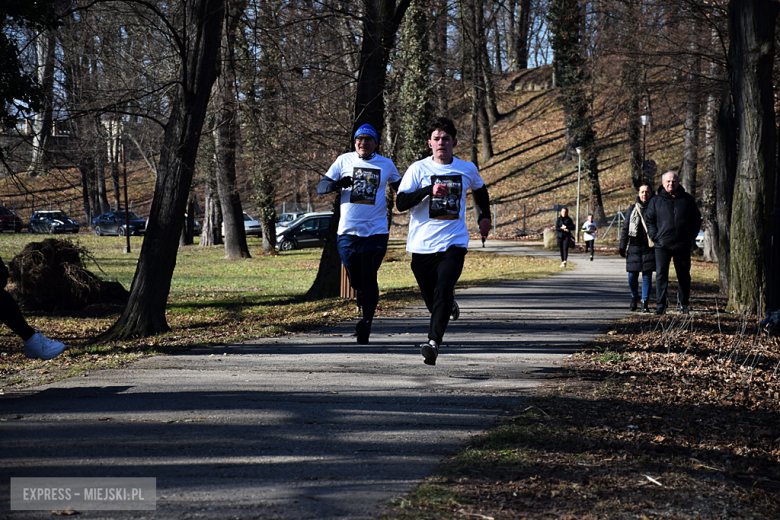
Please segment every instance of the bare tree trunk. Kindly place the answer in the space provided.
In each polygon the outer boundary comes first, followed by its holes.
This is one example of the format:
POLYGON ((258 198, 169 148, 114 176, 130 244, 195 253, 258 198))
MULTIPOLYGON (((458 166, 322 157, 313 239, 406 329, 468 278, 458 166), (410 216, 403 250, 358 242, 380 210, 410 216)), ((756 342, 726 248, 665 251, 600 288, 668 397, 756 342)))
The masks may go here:
POLYGON ((766 225, 772 205, 770 189, 772 182, 769 177, 774 175, 776 146, 776 131, 774 119, 772 72, 774 53, 774 29, 780 5, 773 0, 732 0, 729 4, 729 35, 735 50, 732 64, 733 78, 732 83, 737 118, 739 148, 731 220, 731 260, 728 310, 763 314, 765 304, 763 290, 766 286, 766 225))
POLYGON ((43 93, 41 110, 35 114, 33 125, 33 135, 32 156, 29 171, 29 176, 37 176, 44 172, 45 168, 44 164, 46 144, 52 131, 54 71, 56 38, 54 30, 45 30, 36 39, 37 79, 43 93))
POLYGON ((100 209, 100 214, 111 210, 111 206, 108 200, 105 178, 104 157, 102 146, 98 146, 94 157, 95 171, 94 169, 97 192, 98 202, 100 209))
POLYGON ((192 180, 195 161, 210 94, 216 76, 217 54, 221 37, 221 26, 224 14, 223 0, 190 0, 186 12, 185 27, 175 35, 179 38, 180 75, 176 90, 171 91, 171 113, 165 128, 148 229, 141 250, 128 304, 119 319, 100 339, 114 339, 152 335, 169 330, 165 314, 172 276, 175 268, 179 234, 183 225, 185 208, 192 180))
POLYGON ((201 238, 199 246, 213 246, 222 244, 222 239, 219 204, 219 200, 216 191, 216 179, 212 177, 207 178, 205 184, 205 210, 203 226, 201 238))
MULTIPOLYGON (((685 131, 683 150, 683 163, 680 176, 681 183, 686 191, 697 199, 697 180, 698 158, 700 111, 701 98, 699 77, 701 72, 701 58, 695 55, 691 60, 690 67, 685 80, 687 89, 686 114, 684 127, 685 131)), ((699 37, 698 22, 693 22, 689 33, 691 51, 694 52, 698 44, 699 37)))
POLYGON ((89 193, 90 192, 89 185, 89 171, 85 169, 83 162, 79 162, 79 169, 82 192, 82 204, 85 218, 86 226, 90 226, 92 215, 89 193))
POLYGON ((107 151, 107 158, 109 165, 110 175, 112 182, 113 192, 116 210, 120 210, 122 206, 121 197, 121 188, 119 176, 119 163, 121 159, 120 152, 121 121, 110 119, 103 123, 105 127, 107 135, 106 143, 107 151))
POLYGON ((641 86, 639 82, 639 74, 634 63, 628 63, 623 71, 623 79, 624 89, 627 93, 626 108, 626 129, 630 154, 629 162, 632 184, 637 191, 644 180, 642 165, 643 161, 642 143, 641 139, 642 129, 640 109, 642 96, 641 91, 641 86))
POLYGON ((523 70, 528 68, 529 48, 530 20, 531 0, 513 0, 509 4, 510 36, 510 54, 509 58, 510 70, 515 71, 523 70))
POLYGON ((179 242, 180 247, 191 245, 194 243, 194 208, 195 206, 192 192, 190 192, 190 198, 187 205, 187 214, 185 220, 185 224, 182 229, 179 242))
POLYGON ((720 294, 726 297, 729 293, 729 284, 731 267, 730 250, 730 241, 731 233, 730 228, 736 167, 737 147, 736 126, 737 122, 734 113, 734 106, 730 88, 728 83, 724 84, 715 132, 714 167, 716 178, 718 241, 717 247, 719 262, 719 276, 720 294))
MULTIPOLYGON (((717 263, 719 259, 718 254, 719 232, 717 214, 717 177, 715 167, 716 125, 717 121, 717 94, 712 91, 707 93, 707 98, 704 119, 705 136, 703 164, 704 182, 702 198, 702 208, 704 235, 703 257, 704 261, 717 263)), ((713 60, 708 67, 707 76, 714 84, 718 78, 718 66, 713 60)), ((713 26, 711 34, 711 42, 716 45, 718 34, 713 26)))
POLYGON ((447 38, 448 25, 447 6, 447 0, 433 0, 434 10, 433 35, 431 47, 432 51, 433 67, 437 80, 434 86, 435 98, 434 103, 439 114, 445 114, 449 112, 449 99, 447 85, 447 67, 445 59, 448 51, 447 38))
POLYGON ((220 72, 215 85, 215 99, 218 106, 215 116, 214 138, 216 154, 216 178, 223 218, 225 239, 225 259, 250 258, 245 232, 241 199, 236 180, 236 153, 240 130, 236 122, 238 115, 236 107, 234 46, 236 30, 240 17, 246 6, 246 0, 229 0, 222 31, 220 72))
MULTIPOLYGON (((354 122, 349 136, 361 125, 367 123, 376 128, 384 128, 384 94, 389 56, 399 26, 411 0, 401 0, 397 3, 393 0, 363 0, 365 8, 359 70, 356 92, 354 122)), ((336 242, 336 234, 340 210, 337 196, 329 237, 324 248, 316 278, 306 295, 307 299, 313 299, 337 296, 339 291, 340 273, 338 252, 336 242)))
MULTIPOLYGON (((483 93, 481 97, 483 101, 481 104, 486 112, 488 120, 487 133, 490 134, 490 127, 495 124, 501 118, 497 108, 497 100, 493 83, 489 57, 487 46, 486 30, 484 18, 484 6, 483 2, 475 1, 474 11, 476 16, 474 27, 475 27, 474 41, 476 46, 474 55, 479 64, 478 69, 481 75, 480 80, 480 88, 483 93)), ((485 131, 483 128, 483 158, 485 154, 484 147, 484 141, 485 131)), ((493 154, 492 149, 492 140, 490 140, 490 158, 493 154)))

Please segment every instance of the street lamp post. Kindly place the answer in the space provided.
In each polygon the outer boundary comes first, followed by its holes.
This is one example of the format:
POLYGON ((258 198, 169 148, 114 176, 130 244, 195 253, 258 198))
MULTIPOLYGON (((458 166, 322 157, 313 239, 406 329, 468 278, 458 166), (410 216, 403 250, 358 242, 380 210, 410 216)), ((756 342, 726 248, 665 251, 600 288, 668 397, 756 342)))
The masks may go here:
POLYGON ((579 217, 580 195, 580 189, 581 167, 581 160, 582 148, 577 146, 576 151, 578 155, 578 169, 577 190, 576 213, 576 243, 579 243, 579 217))

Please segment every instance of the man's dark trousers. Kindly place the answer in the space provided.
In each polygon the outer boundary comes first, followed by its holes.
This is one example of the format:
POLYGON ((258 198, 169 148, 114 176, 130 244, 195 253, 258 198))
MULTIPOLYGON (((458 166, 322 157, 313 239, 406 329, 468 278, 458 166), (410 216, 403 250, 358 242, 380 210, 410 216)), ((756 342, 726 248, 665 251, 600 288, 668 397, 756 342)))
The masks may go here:
POLYGON ((444 335, 452 309, 454 298, 454 288, 462 272, 465 256, 467 252, 466 248, 451 246, 446 251, 432 254, 424 254, 414 253, 412 257, 411 268, 419 285, 424 302, 431 315, 428 338, 440 344, 444 335))
POLYGON ((678 303, 684 306, 688 306, 689 304, 691 281, 690 271, 691 265, 691 256, 690 249, 684 248, 670 250, 661 248, 656 245, 655 249, 656 267, 656 278, 657 306, 666 308, 667 304, 667 292, 670 262, 674 262, 678 283, 678 303))

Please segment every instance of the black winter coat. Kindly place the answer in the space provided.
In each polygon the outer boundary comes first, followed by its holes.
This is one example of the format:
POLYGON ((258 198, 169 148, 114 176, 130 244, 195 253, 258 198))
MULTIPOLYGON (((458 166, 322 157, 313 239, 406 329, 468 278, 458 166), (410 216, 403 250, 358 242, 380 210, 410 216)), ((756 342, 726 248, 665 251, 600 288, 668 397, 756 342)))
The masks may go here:
MULTIPOLYGON (((620 250, 626 250, 626 272, 640 272, 655 271, 655 250, 649 246, 647 234, 640 220, 636 237, 629 237, 629 229, 630 219, 636 204, 632 204, 628 209, 626 213, 626 220, 623 226, 619 247, 620 250)), ((646 210, 641 213, 646 219, 646 210)))
POLYGON ((678 186, 676 196, 672 197, 663 187, 659 187, 658 194, 649 201, 647 210, 644 214, 649 234, 655 243, 655 247, 668 250, 690 249, 692 242, 696 237, 701 225, 701 214, 692 196, 685 191, 682 186, 678 186))
POLYGON ((557 237, 559 239, 564 239, 574 235, 570 234, 575 228, 573 220, 568 216, 564 217, 558 216, 556 220, 555 229, 556 227, 557 237), (567 232, 560 230, 561 226, 566 226, 569 231, 567 232))

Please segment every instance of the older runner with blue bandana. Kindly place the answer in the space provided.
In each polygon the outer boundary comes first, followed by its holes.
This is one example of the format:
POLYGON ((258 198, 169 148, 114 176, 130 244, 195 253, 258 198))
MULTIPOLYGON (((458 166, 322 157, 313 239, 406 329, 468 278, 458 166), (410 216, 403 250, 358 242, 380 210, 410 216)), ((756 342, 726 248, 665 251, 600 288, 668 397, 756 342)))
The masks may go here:
POLYGON ((379 299, 377 274, 387 249, 389 234, 385 196, 387 183, 396 191, 401 179, 395 166, 391 160, 375 153, 378 146, 378 136, 372 125, 364 124, 354 134, 355 152, 349 152, 338 157, 318 185, 318 194, 324 194, 340 190, 341 195, 340 216, 338 231, 338 250, 342 263, 345 267, 351 287, 357 291, 363 317, 356 325, 357 343, 368 345, 372 322, 379 299))

